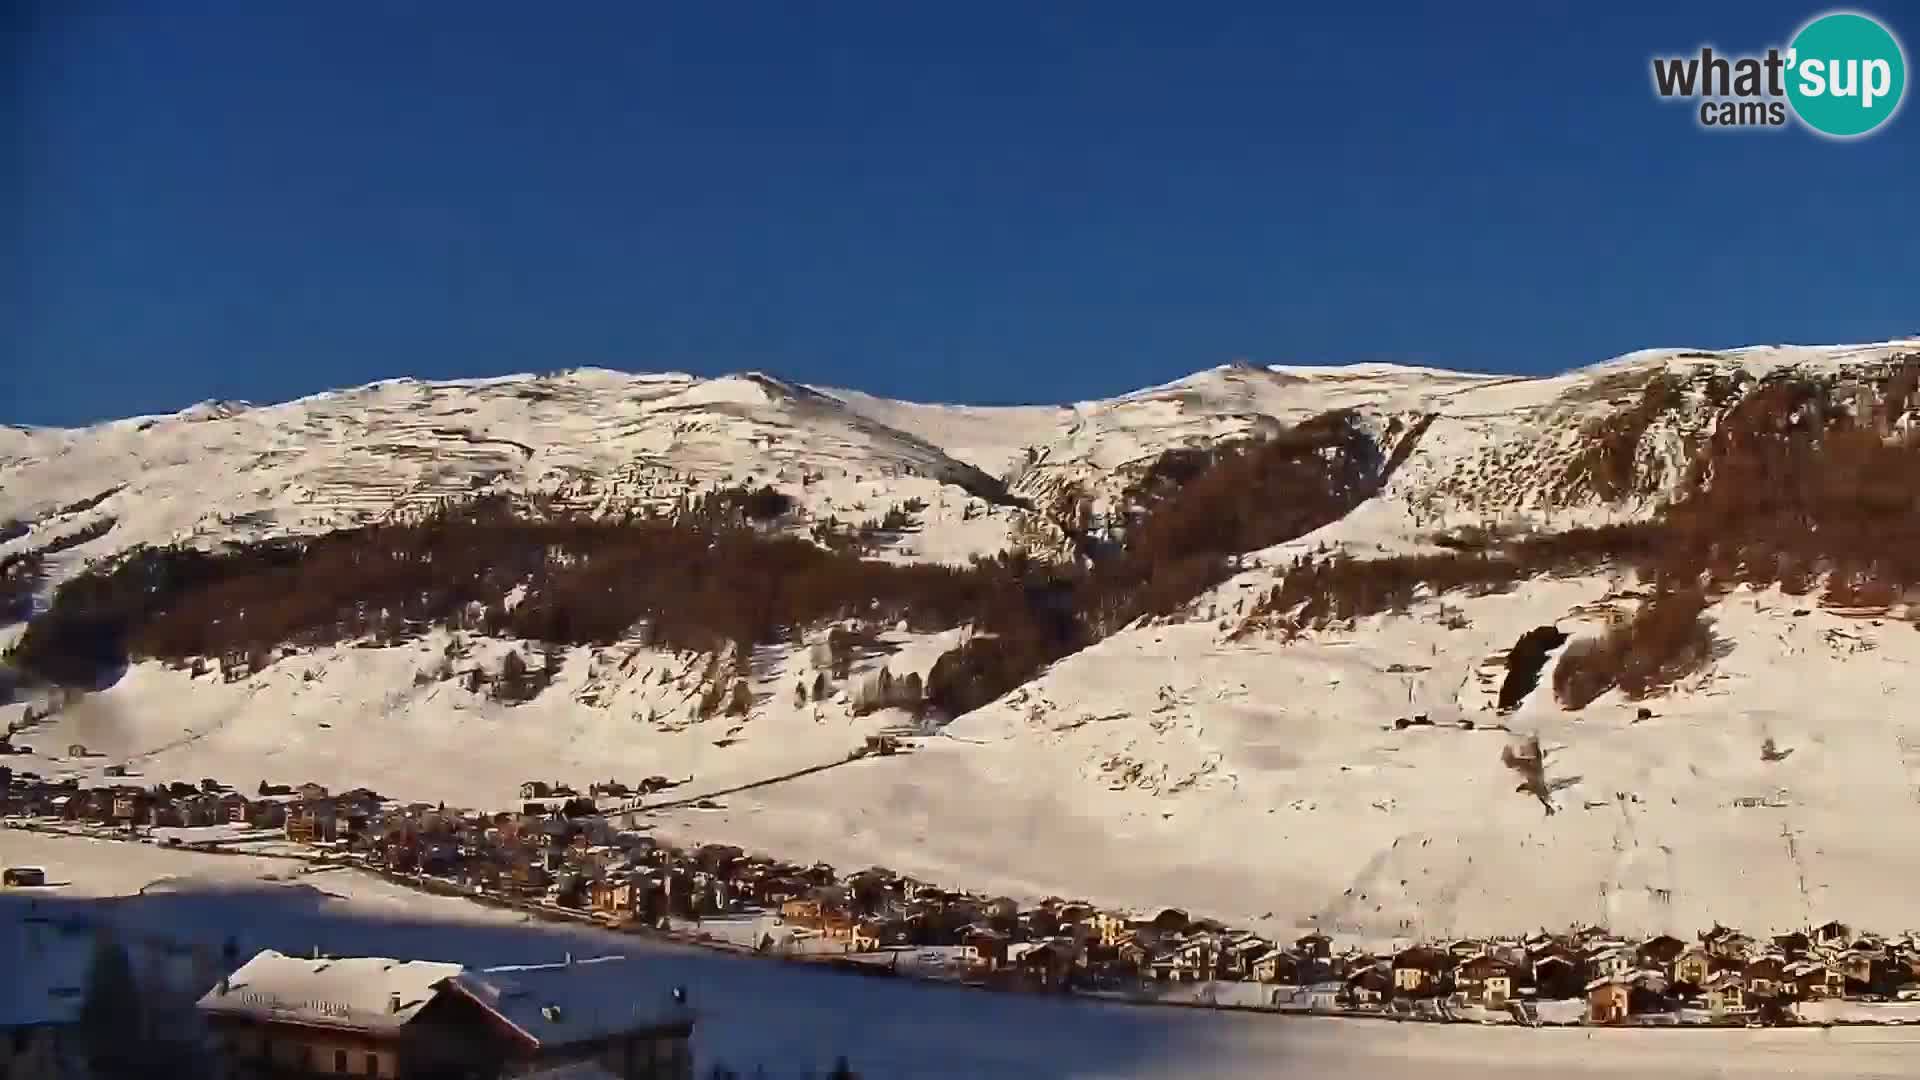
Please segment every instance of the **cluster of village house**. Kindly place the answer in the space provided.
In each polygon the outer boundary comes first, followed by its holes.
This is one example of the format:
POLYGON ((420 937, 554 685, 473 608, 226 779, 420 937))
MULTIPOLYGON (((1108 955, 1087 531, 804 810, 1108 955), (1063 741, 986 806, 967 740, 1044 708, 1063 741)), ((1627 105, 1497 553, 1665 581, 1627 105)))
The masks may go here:
POLYGON ((877 867, 842 875, 826 864, 798 865, 715 843, 684 849, 618 826, 594 810, 595 800, 634 794, 619 783, 594 784, 582 795, 562 784, 526 783, 518 810, 488 813, 420 803, 398 804, 364 788, 337 794, 315 784, 287 787, 262 784, 251 797, 215 783, 87 788, 23 777, 6 785, 5 813, 131 826, 247 824, 396 873, 417 874, 475 895, 553 903, 623 926, 657 926, 758 913, 774 926, 755 943, 762 950, 874 958, 943 950, 957 975, 978 983, 1031 990, 1138 990, 1169 983, 1237 981, 1272 985, 1261 1004, 1385 1011, 1426 1000, 1506 1010, 1531 1002, 1585 1000, 1588 1022, 1620 1022, 1689 1007, 1732 1021, 1764 1020, 1803 1000, 1920 998, 1920 939, 1855 933, 1840 923, 1760 939, 1720 927, 1687 941, 1669 935, 1630 941, 1597 928, 1514 938, 1423 943, 1389 952, 1340 950, 1322 933, 1280 943, 1176 910, 1131 914, 1055 898, 1025 907, 1011 899, 950 890, 877 867))

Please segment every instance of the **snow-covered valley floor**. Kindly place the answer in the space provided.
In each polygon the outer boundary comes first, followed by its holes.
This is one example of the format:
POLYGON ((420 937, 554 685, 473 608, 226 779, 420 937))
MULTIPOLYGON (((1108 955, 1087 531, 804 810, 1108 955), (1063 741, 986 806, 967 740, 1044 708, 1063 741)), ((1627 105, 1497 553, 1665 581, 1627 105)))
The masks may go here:
MULTIPOLYGON (((1504 934, 1599 921, 1621 932, 1689 936, 1716 923, 1778 933, 1834 919, 1892 934, 1912 928, 1920 859, 1893 839, 1920 823, 1920 732, 1896 705, 1918 688, 1920 637, 1906 621, 1848 618, 1772 591, 1735 593, 1713 611, 1726 652, 1688 692, 1640 704, 1611 693, 1579 713, 1563 712, 1544 688, 1510 717, 1490 710, 1498 656, 1531 627, 1559 622, 1577 635, 1620 582, 1582 578, 1528 582, 1507 595, 1447 598, 1468 627, 1450 630, 1425 610, 1292 642, 1231 638, 1220 620, 1127 630, 1054 666, 1035 681, 893 757, 869 759, 642 819, 681 841, 733 843, 791 861, 827 861, 845 872, 877 864, 945 885, 1032 900, 1060 894, 1118 907, 1172 904, 1277 936, 1310 924, 1349 939, 1504 934), (1548 753, 1558 812, 1548 817, 1500 761, 1513 733, 1538 733, 1548 753), (1436 726, 1395 730, 1394 719, 1432 711, 1436 726)), ((436 637, 408 647, 321 649, 231 684, 143 662, 116 685, 20 735, 37 752, 12 758, 14 768, 101 785, 107 765, 127 762, 132 783, 215 778, 248 792, 260 781, 373 787, 388 797, 494 810, 514 807, 521 780, 695 779, 664 798, 694 797, 836 761, 899 715, 850 716, 845 704, 795 705, 793 688, 816 674, 804 650, 770 651, 752 715, 661 727, 644 719, 685 694, 668 676, 697 664, 653 651, 596 660, 579 649, 539 700, 511 708, 412 674, 439 654, 436 637), (614 705, 581 704, 603 677, 614 705), (75 742, 98 756, 63 754, 75 742)), ((887 661, 897 671, 925 671, 951 634, 906 640, 887 661)))
POLYGON ((58 887, 0 894, 0 913, 16 918, 31 904, 91 911, 135 931, 216 946, 232 934, 246 953, 259 948, 404 956, 475 963, 537 963, 571 950, 576 955, 625 954, 644 959, 654 986, 685 985, 699 1015, 695 1044, 703 1069, 717 1060, 782 1077, 825 1065, 841 1053, 872 1080, 994 1077, 1075 1080, 1133 1077, 1250 1078, 1279 1076, 1367 1078, 1413 1072, 1436 1080, 1531 1076, 1545 1070, 1576 1077, 1920 1077, 1920 1031, 1905 1029, 1698 1031, 1525 1030, 1280 1017, 1129 1007, 1014 996, 847 976, 667 946, 594 930, 545 926, 455 900, 423 896, 348 870, 301 875, 285 861, 208 855, 7 830, 0 833, 0 862, 43 864, 58 887))

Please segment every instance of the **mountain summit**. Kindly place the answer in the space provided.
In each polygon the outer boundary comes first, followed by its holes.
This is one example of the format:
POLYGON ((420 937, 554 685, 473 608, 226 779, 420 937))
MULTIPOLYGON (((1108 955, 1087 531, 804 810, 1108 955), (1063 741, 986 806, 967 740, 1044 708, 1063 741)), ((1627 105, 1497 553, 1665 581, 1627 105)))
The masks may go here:
POLYGON ((831 764, 664 820, 702 838, 931 875, 1009 894, 1073 894, 1389 938, 1602 921, 1622 930, 1902 922, 1900 880, 1920 867, 1896 838, 1920 821, 1920 731, 1898 704, 1919 688, 1920 340, 1853 346, 1647 351, 1540 379, 1369 364, 1340 367, 1228 365, 1106 400, 1004 408, 908 403, 750 374, 711 379, 592 370, 439 383, 399 379, 273 405, 218 403, 76 429, 0 429, 0 639, 24 685, 102 688, 82 695, 20 689, 5 711, 36 772, 95 780, 109 764, 161 775, 375 787, 401 798, 503 806, 529 777, 692 776, 692 791, 721 791, 831 764), (911 753, 839 764, 863 737, 906 735, 911 753))

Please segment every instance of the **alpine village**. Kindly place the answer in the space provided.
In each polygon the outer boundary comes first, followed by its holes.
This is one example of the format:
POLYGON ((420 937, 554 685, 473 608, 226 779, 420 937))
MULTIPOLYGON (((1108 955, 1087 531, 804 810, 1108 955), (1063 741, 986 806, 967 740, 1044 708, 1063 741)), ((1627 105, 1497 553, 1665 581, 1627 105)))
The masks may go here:
MULTIPOLYGON (((1140 1003, 1437 1022, 1667 1026, 1873 1023, 1920 999, 1920 935, 1882 936, 1833 922, 1767 937, 1717 925, 1688 940, 1666 934, 1636 940, 1595 925, 1490 939, 1398 940, 1388 950, 1342 945, 1320 929, 1278 941, 1179 910, 1122 911, 1053 896, 1032 904, 944 887, 875 866, 845 874, 826 864, 802 865, 716 843, 682 848, 617 823, 647 796, 678 785, 662 776, 632 786, 607 780, 578 791, 563 782, 527 781, 518 808, 491 813, 393 801, 364 788, 334 794, 318 784, 259 784, 251 795, 216 782, 90 787, 0 769, 7 827, 94 835, 215 853, 262 854, 361 870, 413 888, 534 914, 871 976, 934 979, 1002 991, 1084 995, 1140 1003), (190 831, 156 839, 155 829, 190 831)), ((472 972, 422 959, 293 958, 268 950, 224 976, 200 1006, 218 1031, 247 1025, 227 993, 261 968, 286 989, 266 997, 314 1004, 323 975, 370 964, 413 988, 378 989, 381 1000, 455 1024, 463 1014, 459 1005, 424 1007, 448 994, 484 1005, 500 996, 493 982, 541 982, 528 973, 472 972)), ((588 1049, 622 1077, 685 1077, 691 1013, 650 1017, 642 1029, 603 1034, 588 1049)), ((333 1023, 325 1048, 286 1042, 303 1054, 338 1054, 354 1074, 395 1076, 380 1043, 400 1014, 389 1012, 370 1030, 353 1032, 333 1023)), ((619 966, 569 959, 555 969, 600 976, 559 980, 588 994, 619 966)), ((254 1033, 222 1043, 249 1061, 272 1051, 273 1038, 254 1033)), ((9 892, 45 885, 40 867, 8 867, 9 892)), ((893 753, 893 741, 881 736, 861 752, 893 753)), ((481 1044, 458 1036, 448 1046, 481 1044)))

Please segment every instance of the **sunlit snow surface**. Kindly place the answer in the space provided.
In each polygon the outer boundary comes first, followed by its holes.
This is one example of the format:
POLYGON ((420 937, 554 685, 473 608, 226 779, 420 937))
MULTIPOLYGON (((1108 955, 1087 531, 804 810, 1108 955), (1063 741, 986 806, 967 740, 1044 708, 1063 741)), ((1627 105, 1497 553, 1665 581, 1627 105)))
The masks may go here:
MULTIPOLYGON (((1441 525, 1515 522, 1553 527, 1647 514, 1651 505, 1557 501, 1551 490, 1586 421, 1631 402, 1650 373, 1835 367, 1884 360, 1917 344, 1638 354, 1546 380, 1398 368, 1222 368, 1107 401, 1005 409, 908 404, 747 376, 713 380, 594 371, 449 384, 397 381, 265 407, 212 407, 70 431, 0 429, 0 516, 34 520, 16 551, 113 514, 117 528, 56 558, 58 574, 138 541, 258 535, 335 525, 464 490, 558 490, 590 506, 626 497, 672 501, 690 483, 779 482, 815 512, 857 516, 915 496, 928 502, 924 527, 889 558, 954 560, 1004 547, 1024 512, 987 503, 956 484, 992 474, 1035 500, 1071 481, 1110 495, 1119 476, 1172 446, 1347 407, 1381 433, 1395 416, 1439 416, 1386 490, 1340 523, 1256 557, 1258 564, 1200 601, 1192 623, 1127 629, 895 757, 861 761, 656 818, 668 832, 853 868, 878 864, 952 885, 1030 898, 1057 893, 1120 905, 1174 904, 1279 934, 1311 924, 1365 940, 1606 922, 1620 930, 1692 933, 1717 921, 1760 932, 1837 918, 1890 933, 1912 928, 1920 855, 1905 839, 1918 829, 1920 634, 1903 621, 1847 619, 1777 593, 1737 593, 1713 612, 1726 655, 1637 720, 1637 705, 1610 695, 1574 715, 1539 691, 1512 717, 1492 714, 1502 653, 1538 624, 1589 633, 1633 583, 1604 576, 1535 581, 1503 596, 1444 598, 1466 625, 1448 630, 1435 603, 1291 643, 1231 632, 1288 557, 1326 543, 1365 556, 1423 549, 1441 525), (1558 813, 1515 791, 1496 723, 1542 738, 1558 813), (96 507, 56 519, 52 510, 125 484, 96 507), (1420 712, 1442 723, 1398 732, 1393 721, 1420 712), (1791 753, 1763 762, 1763 740, 1791 753)), ((100 781, 105 765, 127 763, 143 782, 212 776, 249 791, 260 781, 372 787, 395 798, 491 808, 511 806, 523 779, 692 778, 676 795, 700 795, 833 761, 901 716, 852 717, 846 687, 830 702, 796 704, 794 688, 819 672, 811 648, 772 647, 755 654, 752 715, 690 723, 701 660, 629 647, 568 652, 560 678, 535 702, 510 709, 444 681, 415 682, 447 644, 439 634, 405 647, 314 649, 236 684, 142 663, 111 689, 17 739, 38 751, 12 767, 100 781), (75 741, 104 756, 66 759, 75 741)), ((893 637, 892 674, 925 673, 955 634, 893 637)), ((1678 433, 1654 430, 1655 464, 1674 469, 1678 433)), ((476 640, 473 657, 496 665, 509 643, 476 640)))

